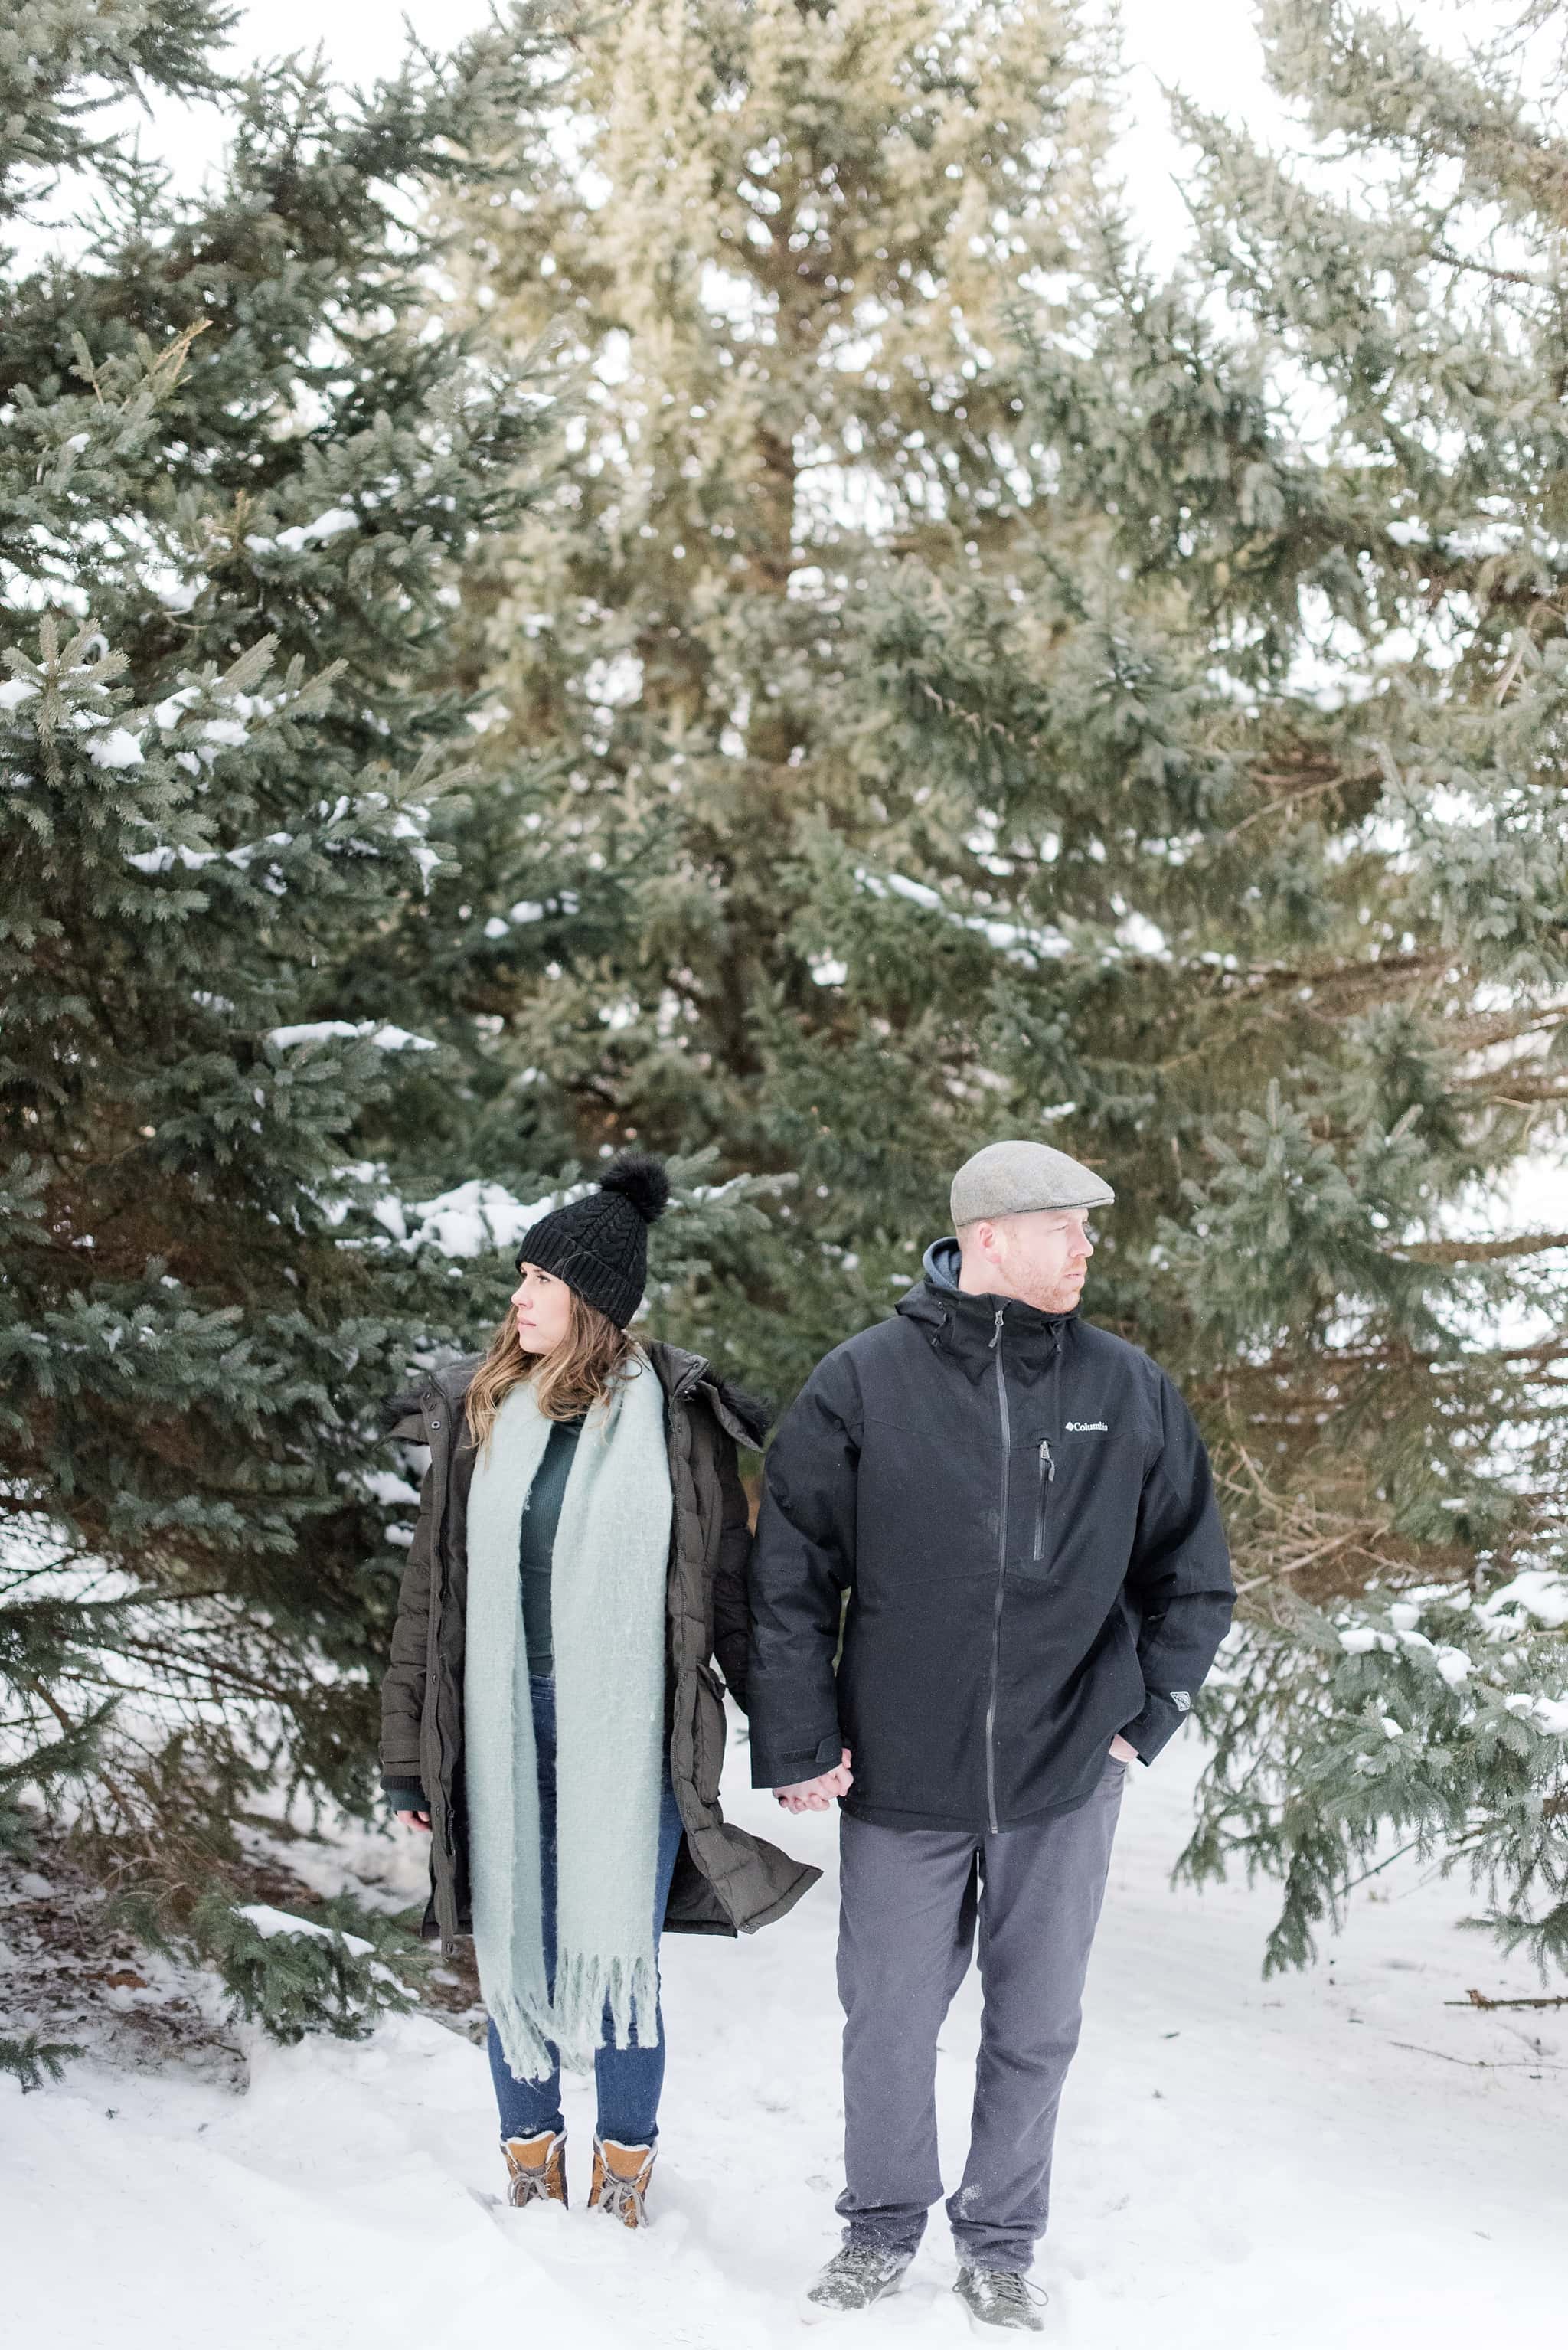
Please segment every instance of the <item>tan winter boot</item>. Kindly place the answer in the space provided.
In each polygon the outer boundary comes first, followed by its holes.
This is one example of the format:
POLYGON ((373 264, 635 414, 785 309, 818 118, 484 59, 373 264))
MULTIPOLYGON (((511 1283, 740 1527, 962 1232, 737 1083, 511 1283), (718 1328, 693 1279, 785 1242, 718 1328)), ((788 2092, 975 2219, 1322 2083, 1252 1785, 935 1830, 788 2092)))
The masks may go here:
POLYGON ((506 2198, 512 2206, 521 2209, 534 2202, 546 2200, 566 2206, 567 2193, 564 2160, 566 2137, 545 2130, 534 2137, 504 2139, 502 2143, 510 2173, 506 2198))
POLYGON ((645 2198, 655 2158, 655 2148, 650 2146, 626 2146, 614 2141, 602 2141, 596 2134, 590 2208, 600 2210, 630 2230, 647 2226, 645 2198))

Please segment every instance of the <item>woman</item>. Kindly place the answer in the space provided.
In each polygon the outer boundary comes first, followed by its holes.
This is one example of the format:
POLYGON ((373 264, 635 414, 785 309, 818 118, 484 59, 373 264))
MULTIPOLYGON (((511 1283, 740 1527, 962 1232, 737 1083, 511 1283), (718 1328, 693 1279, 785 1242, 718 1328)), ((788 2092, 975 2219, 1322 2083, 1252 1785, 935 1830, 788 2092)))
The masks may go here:
POLYGON ((669 1198, 663 1165, 643 1153, 623 1153, 594 1192, 536 1221, 522 1241, 512 1306, 485 1355, 452 1364, 392 1406, 390 1434, 431 1449, 382 1693, 382 1781, 401 1822, 431 1834, 432 1893, 424 1928, 449 1950, 457 1934, 473 1933, 512 2204, 567 2200, 559 2063, 593 2064, 598 2096, 590 2205, 632 2228, 644 2224, 664 2059, 658 1970, 659 1929, 735 1934, 782 1917, 819 1873, 723 1822, 717 1800, 725 1728, 715 1650, 732 1693, 744 1706, 746 1509, 735 1445, 761 1440, 759 1411, 693 1354, 628 1336, 646 1284, 647 1229, 669 1198))

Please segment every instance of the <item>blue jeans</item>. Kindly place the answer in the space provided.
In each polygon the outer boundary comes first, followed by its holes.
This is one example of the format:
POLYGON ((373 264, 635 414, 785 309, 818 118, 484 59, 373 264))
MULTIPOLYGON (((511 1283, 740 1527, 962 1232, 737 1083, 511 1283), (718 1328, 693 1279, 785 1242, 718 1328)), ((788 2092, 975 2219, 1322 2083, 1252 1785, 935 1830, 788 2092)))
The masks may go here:
MULTIPOLYGON (((635 2021, 631 2046, 617 2048, 607 2002, 602 2042, 595 2058, 598 2136, 625 2145, 651 2145, 655 2139, 665 2060, 661 2011, 655 2013, 659 2037, 649 2046, 638 2044, 635 2021)), ((556 1752, 555 1688, 553 1678, 529 1678, 539 1775, 543 1943, 546 1975, 553 1991, 556 1953, 556 1752)), ((490 2022, 487 2045, 499 2110, 502 2138, 526 2137, 563 2129, 558 2055, 546 2076, 537 2081, 518 2081, 507 2065, 494 2022, 490 2022)), ((656 1950, 683 1833, 666 1755, 659 1817, 653 1923, 656 1950)))

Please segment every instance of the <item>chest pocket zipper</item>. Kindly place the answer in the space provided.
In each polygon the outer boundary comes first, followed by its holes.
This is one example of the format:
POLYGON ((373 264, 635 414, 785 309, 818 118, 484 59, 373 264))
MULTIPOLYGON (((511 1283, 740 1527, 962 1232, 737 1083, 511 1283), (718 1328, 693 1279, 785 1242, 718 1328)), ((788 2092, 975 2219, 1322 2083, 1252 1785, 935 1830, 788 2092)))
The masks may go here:
POLYGON ((1055 1463, 1049 1440, 1042 1438, 1038 1449, 1037 1504, 1036 1508, 1033 1559, 1037 1562, 1044 1558, 1048 1491, 1055 1477, 1055 1463))

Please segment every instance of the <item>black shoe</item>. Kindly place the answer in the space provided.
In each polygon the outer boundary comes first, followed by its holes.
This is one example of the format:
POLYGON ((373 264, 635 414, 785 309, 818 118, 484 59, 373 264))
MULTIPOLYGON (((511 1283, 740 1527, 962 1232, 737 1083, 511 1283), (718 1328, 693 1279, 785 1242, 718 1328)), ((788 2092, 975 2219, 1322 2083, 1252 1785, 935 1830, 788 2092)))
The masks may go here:
POLYGON ((1044 2330, 1039 2309, 1048 2298, 1041 2288, 1033 2285, 1023 2272, 1006 2270, 980 2270, 961 2264, 954 2289, 967 2307, 972 2323, 979 2326, 1035 2331, 1044 2330))
POLYGON ((809 2323, 832 2315, 862 2310, 896 2290, 913 2257, 912 2253, 888 2250, 870 2245, 850 2243, 839 2251, 822 2272, 807 2293, 805 2314, 809 2323))

